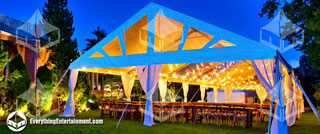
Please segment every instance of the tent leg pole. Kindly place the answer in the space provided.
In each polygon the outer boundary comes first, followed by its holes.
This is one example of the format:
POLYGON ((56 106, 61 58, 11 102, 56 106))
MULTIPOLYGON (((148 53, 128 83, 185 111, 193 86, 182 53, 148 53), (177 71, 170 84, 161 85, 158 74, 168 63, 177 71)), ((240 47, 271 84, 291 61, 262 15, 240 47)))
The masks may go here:
POLYGON ((200 87, 193 96, 189 102, 192 102, 193 99, 197 93, 200 89, 200 87))
POLYGON ((290 74, 291 76, 295 82, 298 86, 300 90, 301 90, 308 102, 312 109, 314 113, 320 122, 320 117, 319 119, 320 116, 317 110, 314 106, 309 98, 302 87, 301 86, 297 81, 293 75, 292 74, 291 72, 290 74))
POLYGON ((318 119, 320 122, 320 115, 317 110, 314 106, 309 98, 300 84, 293 75, 293 73, 286 64, 283 63, 285 63, 284 59, 280 57, 281 58, 279 58, 284 65, 288 71, 292 78, 298 86, 299 88, 300 89, 307 100, 313 111, 315 115, 318 119))
POLYGON ((134 89, 131 94, 130 96, 130 100, 128 101, 124 110, 122 113, 120 118, 118 122, 115 126, 115 128, 118 128, 118 126, 123 117, 124 113, 125 113, 128 106, 131 101, 131 98, 133 94, 135 91, 135 89, 134 89))
POLYGON ((274 89, 273 87, 272 96, 271 103, 269 115, 268 128, 268 134, 270 134, 271 122, 272 121, 271 118, 272 120, 273 110, 274 96, 274 89))
MULTIPOLYGON (((272 96, 270 110, 269 114, 268 129, 268 134, 270 134, 271 124, 272 121, 271 118, 272 120, 273 110, 274 97, 274 93, 275 89, 278 85, 274 83, 275 84, 272 90, 273 90, 272 92, 272 96)), ((279 71, 280 71, 279 68, 279 58, 278 54, 279 54, 277 51, 277 56, 275 58, 276 62, 275 60, 276 64, 276 70, 278 79, 280 78, 279 71)))
POLYGON ((61 77, 58 83, 54 89, 53 88, 52 94, 53 94, 62 81, 65 76, 69 70, 69 67, 61 77))

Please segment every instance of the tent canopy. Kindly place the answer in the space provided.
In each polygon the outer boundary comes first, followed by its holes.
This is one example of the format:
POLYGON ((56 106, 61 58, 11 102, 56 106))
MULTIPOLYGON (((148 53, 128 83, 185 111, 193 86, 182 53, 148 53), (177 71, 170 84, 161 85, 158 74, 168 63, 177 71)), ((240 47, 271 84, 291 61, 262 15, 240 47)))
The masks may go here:
POLYGON ((141 10, 101 41, 76 60, 70 64, 70 69, 78 69, 79 71, 94 72, 117 75, 123 73, 134 74, 137 78, 135 66, 145 65, 162 64, 162 70, 161 77, 166 77, 169 81, 178 82, 185 82, 198 85, 203 84, 209 85, 213 87, 222 87, 226 89, 256 89, 261 87, 258 81, 255 77, 255 72, 249 60, 275 59, 276 51, 269 47, 231 32, 169 9, 153 3, 151 3, 141 10))
POLYGON ((125 67, 144 65, 163 64, 185 64, 207 62, 236 61, 244 60, 273 59, 276 55, 276 50, 257 42, 220 28, 191 17, 153 3, 151 3, 141 10, 97 44, 76 60, 70 64, 70 69, 77 69, 125 67))

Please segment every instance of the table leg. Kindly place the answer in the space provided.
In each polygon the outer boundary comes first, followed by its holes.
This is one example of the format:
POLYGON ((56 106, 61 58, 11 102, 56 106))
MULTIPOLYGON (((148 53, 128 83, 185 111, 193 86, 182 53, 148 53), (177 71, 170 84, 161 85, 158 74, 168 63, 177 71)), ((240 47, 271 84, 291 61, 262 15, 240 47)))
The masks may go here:
POLYGON ((252 125, 253 113, 251 109, 250 112, 250 123, 249 127, 252 127, 252 125))
POLYGON ((189 120, 188 116, 189 114, 189 107, 184 107, 186 108, 186 112, 184 116, 185 116, 186 122, 187 124, 189 120))
POLYGON ((249 128, 249 119, 250 119, 249 115, 249 111, 250 110, 246 109, 246 128, 249 128))

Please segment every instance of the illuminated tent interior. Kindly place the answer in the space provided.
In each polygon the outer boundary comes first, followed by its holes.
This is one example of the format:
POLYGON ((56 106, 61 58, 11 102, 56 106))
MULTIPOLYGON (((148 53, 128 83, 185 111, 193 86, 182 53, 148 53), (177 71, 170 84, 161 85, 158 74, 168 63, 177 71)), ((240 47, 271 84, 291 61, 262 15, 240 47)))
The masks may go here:
MULTIPOLYGON (((250 61, 233 61, 229 62, 209 62, 203 63, 181 64, 162 64, 162 71, 160 75, 161 78, 165 79, 170 82, 188 83, 192 85, 205 85, 211 87, 222 89, 235 89, 233 90, 239 89, 254 90, 260 88, 262 88, 258 80, 255 75, 255 72, 252 66, 250 61)), ((90 69, 83 68, 78 71, 90 72, 96 72, 114 75, 120 75, 124 73, 130 74, 136 78, 134 79, 138 79, 135 67, 123 67, 119 68, 99 68, 90 69)))
MULTIPOLYGON (((269 79, 270 89, 277 86, 270 77, 276 73, 292 77, 292 70, 278 54, 276 50, 257 42, 215 26, 209 24, 159 5, 151 3, 130 18, 105 38, 70 64, 69 69, 71 70, 69 82, 69 89, 70 93, 64 113, 62 117, 74 116, 74 108, 73 91, 76 83, 78 71, 103 73, 104 74, 121 75, 124 85, 128 85, 130 91, 126 93, 130 95, 132 87, 131 79, 139 79, 142 86, 148 97, 146 103, 145 113, 152 112, 152 101, 151 97, 158 82, 163 81, 186 83, 193 85, 199 85, 216 89, 240 90, 261 90, 265 95, 268 93, 266 87, 261 85, 261 79, 269 79), (281 67, 280 71, 274 71, 275 62, 281 67), (260 70, 260 77, 258 77, 256 72, 260 70), (262 60, 263 64, 259 64, 262 60)), ((144 125, 151 126, 153 121, 152 116, 145 114, 145 118, 144 125)), ((300 90, 293 90, 300 93, 300 95, 305 94, 299 85, 300 90)), ((283 111, 281 116, 285 116, 283 111)), ((279 124, 283 123, 283 121, 279 121, 279 124)), ((293 82, 298 85, 297 81, 293 82)), ((281 77, 277 77, 279 81, 281 77)))

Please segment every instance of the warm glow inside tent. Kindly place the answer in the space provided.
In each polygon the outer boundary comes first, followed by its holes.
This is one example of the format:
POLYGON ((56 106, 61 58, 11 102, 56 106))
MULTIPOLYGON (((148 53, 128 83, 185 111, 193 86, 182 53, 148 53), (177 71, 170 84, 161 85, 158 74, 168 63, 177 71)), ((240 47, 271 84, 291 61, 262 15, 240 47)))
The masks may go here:
MULTIPOLYGON (((152 95, 157 84, 159 85, 160 94, 166 90, 166 81, 184 83, 183 85, 201 85, 201 91, 207 87, 232 91, 233 90, 251 90, 256 91, 260 99, 264 100, 268 93, 273 97, 279 100, 287 100, 296 97, 303 101, 302 96, 305 93, 299 84, 293 76, 292 70, 282 57, 278 54, 276 50, 257 42, 220 28, 156 4, 151 3, 137 13, 116 29, 104 39, 74 61, 71 64, 69 68, 71 70, 69 84, 70 95, 63 116, 74 116, 73 90, 76 83, 78 71, 104 73, 102 74, 121 75, 126 96, 130 98, 130 95, 134 79, 139 79, 141 85, 148 97, 146 106, 145 113, 151 113, 151 115, 145 115, 144 125, 151 126, 153 122, 152 116, 152 95), (298 95, 294 96, 293 93, 298 95)), ((293 112, 291 110, 298 110, 293 107, 300 103, 283 104, 287 102, 277 101, 277 106, 275 114, 279 114, 279 117, 285 117, 284 109, 284 105, 290 105, 290 110, 286 114, 293 112)), ((288 121, 274 118, 278 121, 277 127, 274 127, 273 131, 285 131, 288 121)))

